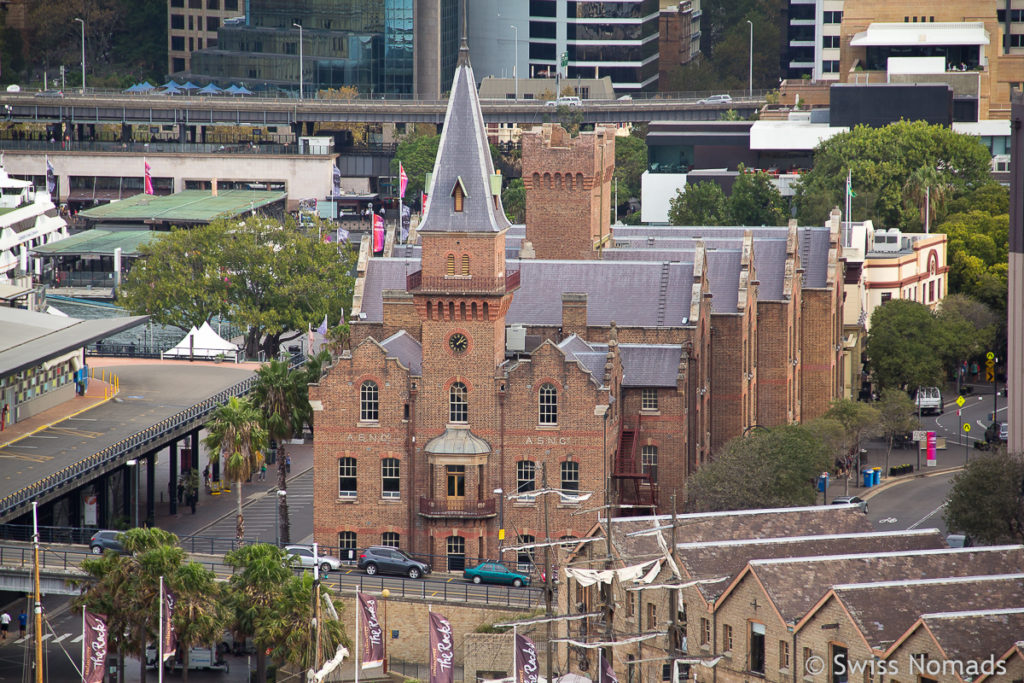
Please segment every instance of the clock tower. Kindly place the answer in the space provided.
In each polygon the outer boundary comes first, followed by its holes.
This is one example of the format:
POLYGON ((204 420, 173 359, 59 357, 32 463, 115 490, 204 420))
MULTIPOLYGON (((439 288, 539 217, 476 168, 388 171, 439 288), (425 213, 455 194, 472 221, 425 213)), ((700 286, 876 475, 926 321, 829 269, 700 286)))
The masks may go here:
POLYGON ((500 441, 500 395, 504 388, 497 376, 505 357, 505 317, 519 280, 519 273, 505 270, 505 238, 509 224, 500 201, 501 177, 494 173, 468 50, 463 39, 429 192, 429 203, 418 233, 422 244, 421 270, 408 276, 408 286, 421 321, 422 378, 416 403, 417 460, 427 462, 415 486, 419 499, 419 516, 430 539, 431 554, 458 556, 461 548, 477 546, 481 538, 493 536, 496 503, 492 490, 501 484, 497 465, 491 457, 500 441))

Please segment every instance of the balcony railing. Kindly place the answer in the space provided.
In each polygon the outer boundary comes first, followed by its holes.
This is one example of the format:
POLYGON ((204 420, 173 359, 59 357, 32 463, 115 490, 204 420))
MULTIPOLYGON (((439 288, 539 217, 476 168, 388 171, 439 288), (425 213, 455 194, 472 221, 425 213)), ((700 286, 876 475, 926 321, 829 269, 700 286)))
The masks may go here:
POLYGON ((422 270, 407 274, 407 291, 416 291, 436 293, 448 293, 452 292, 490 294, 507 292, 518 288, 520 284, 520 271, 510 271, 502 278, 492 278, 465 276, 424 276, 422 270))
POLYGON ((439 498, 435 499, 420 497, 420 514, 428 518, 449 519, 455 518, 466 519, 476 519, 492 517, 496 516, 496 503, 495 499, 484 500, 456 499, 439 498))

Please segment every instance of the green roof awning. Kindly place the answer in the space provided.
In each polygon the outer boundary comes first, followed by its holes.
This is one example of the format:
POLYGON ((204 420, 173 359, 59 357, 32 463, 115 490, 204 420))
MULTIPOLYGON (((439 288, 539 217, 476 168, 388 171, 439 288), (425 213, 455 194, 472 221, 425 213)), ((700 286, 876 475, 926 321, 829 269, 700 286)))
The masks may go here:
POLYGON ((93 229, 53 242, 33 248, 32 252, 40 255, 59 256, 94 255, 113 256, 115 248, 121 247, 123 257, 136 257, 140 256, 139 247, 157 238, 161 233, 148 230, 113 230, 93 229))
POLYGON ((237 217, 247 211, 261 208, 277 202, 285 202, 287 192, 260 190, 219 190, 216 197, 209 190, 187 190, 170 195, 154 195, 140 194, 82 211, 78 215, 92 221, 134 221, 183 223, 208 223, 219 218, 237 217))

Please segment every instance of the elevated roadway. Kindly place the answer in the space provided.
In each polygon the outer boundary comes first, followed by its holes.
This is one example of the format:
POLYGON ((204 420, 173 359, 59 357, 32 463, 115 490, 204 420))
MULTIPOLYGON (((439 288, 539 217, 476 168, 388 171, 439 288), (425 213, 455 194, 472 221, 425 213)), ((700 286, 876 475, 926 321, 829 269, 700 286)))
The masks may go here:
MULTIPOLYGON (((3 93, 0 102, 10 106, 9 121, 51 123, 65 121, 75 124, 123 124, 205 126, 311 126, 316 123, 443 123, 448 101, 397 100, 391 99, 315 100, 190 96, 94 94, 45 97, 28 93, 3 93)), ((678 98, 656 97, 627 100, 585 100, 580 110, 583 123, 637 123, 666 120, 718 120, 726 110, 733 110, 745 118, 765 104, 762 92, 750 97, 737 97, 729 104, 698 104, 699 97, 678 98)), ((559 110, 539 100, 480 100, 486 123, 537 124, 557 119, 559 110)))

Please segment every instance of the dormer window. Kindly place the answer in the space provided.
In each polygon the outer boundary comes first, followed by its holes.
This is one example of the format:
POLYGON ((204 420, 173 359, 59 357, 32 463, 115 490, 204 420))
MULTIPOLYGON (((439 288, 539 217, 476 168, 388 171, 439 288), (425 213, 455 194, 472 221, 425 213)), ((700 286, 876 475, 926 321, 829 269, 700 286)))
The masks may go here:
POLYGON ((451 194, 454 200, 454 212, 463 212, 464 208, 464 201, 468 196, 463 182, 461 176, 457 177, 451 194))

